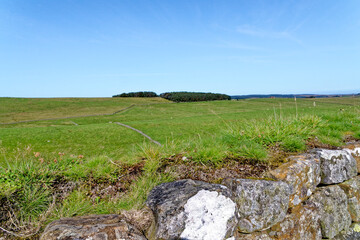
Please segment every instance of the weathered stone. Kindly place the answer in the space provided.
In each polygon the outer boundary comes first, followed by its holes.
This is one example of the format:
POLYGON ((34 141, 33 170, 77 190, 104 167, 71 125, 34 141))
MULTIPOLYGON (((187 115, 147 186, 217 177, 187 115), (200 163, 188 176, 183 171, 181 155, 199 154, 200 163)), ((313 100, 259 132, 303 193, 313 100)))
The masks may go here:
POLYGON ((239 211, 239 216, 238 231, 245 233, 249 233, 266 229, 281 221, 285 218, 289 203, 290 188, 286 183, 279 181, 251 180, 253 179, 226 179, 223 183, 233 191, 235 201, 236 201, 239 211))
POLYGON ((345 147, 347 148, 344 148, 344 150, 351 154, 355 159, 357 163, 357 170, 359 174, 360 172, 360 144, 350 144, 345 147))
POLYGON ((268 175, 273 178, 286 182, 289 186, 291 190, 290 201, 290 207, 293 207, 299 204, 308 198, 314 191, 316 187, 321 181, 320 174, 320 169, 319 160, 314 158, 313 155, 301 155, 297 156, 291 157, 289 162, 282 165, 278 168, 270 171, 268 175))
POLYGON ((272 227, 269 232, 269 236, 276 238, 274 239, 289 240, 296 239, 317 240, 322 239, 321 228, 319 222, 320 215, 318 209, 314 207, 310 206, 304 206, 301 204, 291 209, 291 213, 287 214, 285 218, 282 222, 278 223, 272 227))
POLYGON ((306 201, 306 205, 311 207, 315 207, 319 210, 320 218, 321 231, 324 238, 332 238, 334 237, 343 230, 347 231, 351 223, 351 217, 348 208, 347 197, 344 191, 337 185, 321 187, 306 201))
POLYGON ((342 150, 330 150, 321 149, 315 150, 316 156, 320 159, 321 179, 321 183, 326 184, 331 184, 340 183, 349 179, 357 175, 357 166, 356 161, 353 157, 348 151, 342 150))
POLYGON ((147 204, 153 211, 155 218, 155 226, 152 227, 152 231, 147 238, 154 239, 208 239, 224 239, 232 236, 237 222, 237 214, 236 205, 231 199, 231 192, 227 187, 217 184, 211 184, 199 181, 187 180, 174 181, 176 182, 165 183, 157 186, 151 191, 147 200, 147 204))
POLYGON ((351 225, 348 231, 343 231, 332 239, 333 240, 359 240, 360 238, 360 225, 356 223, 355 223, 351 225))
POLYGON ((360 204, 359 200, 355 197, 348 199, 348 210, 350 214, 353 221, 355 222, 359 222, 360 220, 360 204))
POLYGON ((348 198, 348 209, 352 218, 353 222, 359 222, 360 220, 360 176, 357 176, 353 178, 338 185, 344 190, 344 191, 348 198))
POLYGON ((270 237, 266 231, 262 231, 264 232, 255 232, 247 234, 243 233, 236 233, 234 239, 235 240, 272 240, 274 239, 270 237))
POLYGON ((46 227, 44 232, 39 240, 83 240, 87 239, 96 240, 124 239, 129 240, 147 240, 140 231, 130 224, 125 221, 118 215, 92 215, 88 216, 69 218, 63 218, 59 220, 55 221, 51 223, 46 227))
POLYGON ((120 213, 121 218, 125 220, 132 225, 142 232, 146 233, 154 222, 155 221, 154 216, 151 210, 151 209, 146 206, 145 207, 139 210, 137 210, 121 211, 121 215, 120 213))

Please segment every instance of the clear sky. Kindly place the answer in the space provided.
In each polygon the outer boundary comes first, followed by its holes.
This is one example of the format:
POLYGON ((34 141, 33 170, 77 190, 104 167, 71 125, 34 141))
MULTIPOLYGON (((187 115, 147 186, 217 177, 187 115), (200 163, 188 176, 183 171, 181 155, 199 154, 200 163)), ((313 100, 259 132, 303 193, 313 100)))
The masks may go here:
POLYGON ((169 0, 165 1, 111 0, 0 0, 0 96, 19 97, 106 97, 123 92, 138 91, 154 91, 158 93, 169 91, 194 91, 217 92, 229 94, 312 93, 360 92, 360 0, 317 0, 301 1, 249 0, 245 1, 215 0, 169 0))

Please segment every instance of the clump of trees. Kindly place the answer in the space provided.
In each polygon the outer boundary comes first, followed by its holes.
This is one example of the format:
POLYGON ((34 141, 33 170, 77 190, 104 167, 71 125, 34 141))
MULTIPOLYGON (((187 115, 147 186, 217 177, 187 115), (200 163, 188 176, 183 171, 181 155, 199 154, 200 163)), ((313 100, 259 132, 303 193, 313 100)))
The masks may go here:
POLYGON ((229 100, 232 98, 231 97, 225 94, 213 93, 193 92, 168 92, 160 94, 160 97, 176 102, 192 102, 203 101, 224 100, 229 100))
POLYGON ((111 96, 113 97, 158 97, 158 96, 155 92, 143 91, 139 91, 141 92, 135 92, 123 93, 116 95, 111 96))
MULTIPOLYGON (((214 93, 192 92, 188 92, 182 91, 184 92, 168 92, 160 94, 159 96, 168 100, 176 102, 191 102, 204 101, 225 100, 229 100, 232 98, 231 97, 225 94, 214 93)), ((140 92, 133 92, 117 94, 118 95, 113 95, 113 97, 158 97, 158 95, 154 92, 147 92, 144 91, 140 92)))

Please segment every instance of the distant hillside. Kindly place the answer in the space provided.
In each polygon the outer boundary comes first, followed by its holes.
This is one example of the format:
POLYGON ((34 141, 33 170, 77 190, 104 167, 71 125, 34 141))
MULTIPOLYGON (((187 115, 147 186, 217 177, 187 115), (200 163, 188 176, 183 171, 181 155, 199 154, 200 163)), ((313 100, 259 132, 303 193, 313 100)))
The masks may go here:
MULTIPOLYGON (((231 96, 231 99, 240 99, 259 98, 295 98, 293 97, 300 98, 321 98, 336 97, 340 97, 353 96, 354 94, 270 94, 266 95, 258 94, 252 94, 250 95, 235 95, 231 96)), ((354 95, 359 96, 360 94, 360 93, 354 95)))

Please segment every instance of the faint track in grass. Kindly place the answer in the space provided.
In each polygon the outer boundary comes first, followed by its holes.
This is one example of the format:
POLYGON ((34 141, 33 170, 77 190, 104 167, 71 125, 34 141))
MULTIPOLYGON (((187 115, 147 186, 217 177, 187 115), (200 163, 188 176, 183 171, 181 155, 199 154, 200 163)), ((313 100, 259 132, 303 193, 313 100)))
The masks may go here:
POLYGON ((129 106, 122 109, 116 111, 112 113, 94 114, 87 115, 73 116, 66 117, 52 118, 39 119, 31 120, 27 120, 14 122, 4 123, 0 123, 0 125, 9 125, 13 124, 26 123, 43 121, 60 120, 78 118, 88 117, 105 116, 109 116, 124 112, 125 111, 134 107, 139 106, 153 105, 162 104, 173 104, 173 102, 168 102, 170 103, 153 103, 137 104, 133 104, 129 106))
POLYGON ((162 144, 157 141, 152 139, 151 137, 139 130, 128 125, 118 122, 114 122, 114 123, 125 127, 135 131, 139 133, 150 140, 152 142, 160 146, 162 146, 162 144))
POLYGON ((98 114, 84 115, 78 116, 74 116, 55 118, 40 119, 34 120, 27 120, 15 122, 5 123, 0 123, 0 125, 6 125, 23 123, 36 122, 42 121, 57 120, 69 119, 76 118, 88 117, 103 116, 109 116, 114 115, 118 113, 122 112, 136 106, 136 104, 133 104, 125 108, 119 110, 112 113, 98 114))

